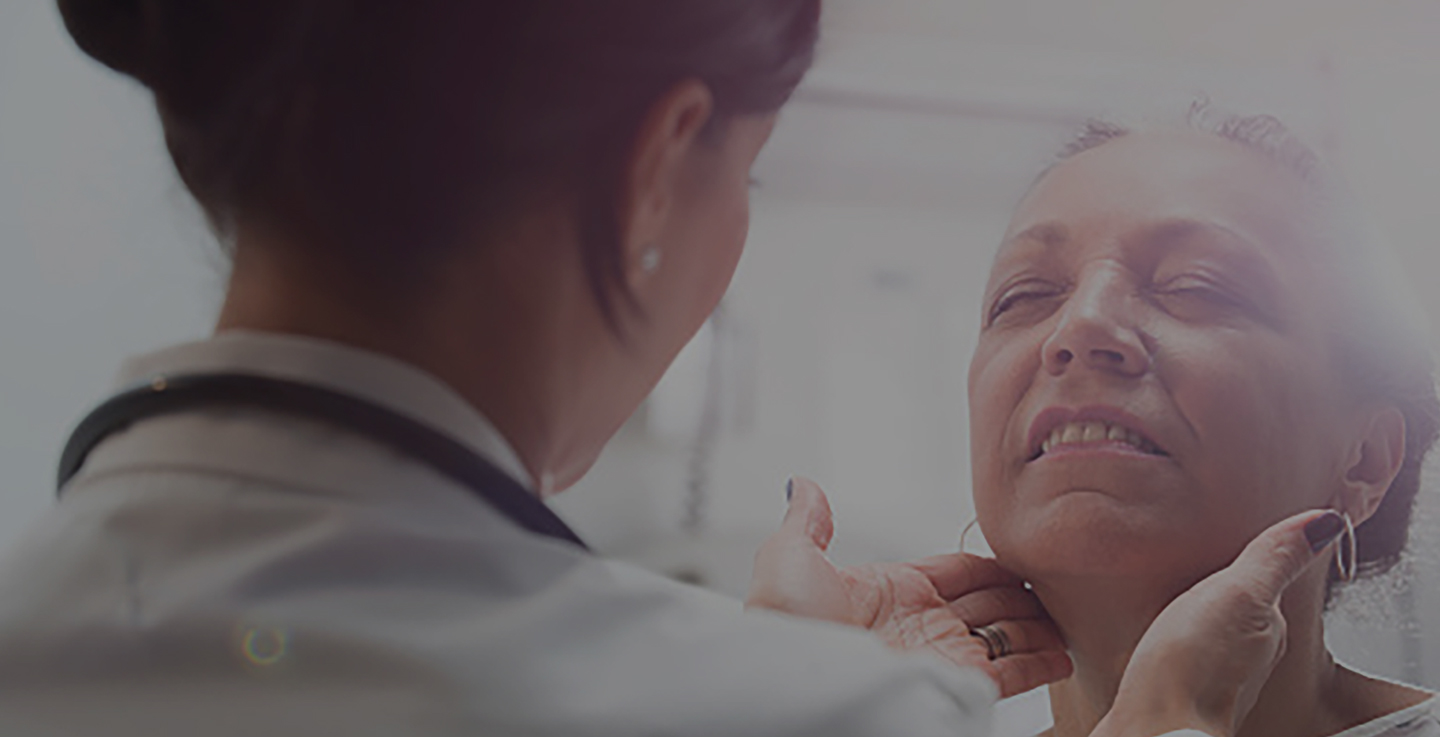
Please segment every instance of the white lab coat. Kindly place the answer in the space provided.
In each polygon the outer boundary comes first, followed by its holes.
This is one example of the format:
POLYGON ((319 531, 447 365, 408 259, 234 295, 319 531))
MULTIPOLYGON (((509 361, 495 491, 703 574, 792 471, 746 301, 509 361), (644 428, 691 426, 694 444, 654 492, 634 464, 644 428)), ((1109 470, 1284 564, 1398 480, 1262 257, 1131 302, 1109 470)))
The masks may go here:
MULTIPOLYGON (((986 736, 994 690, 986 678, 922 656, 895 656, 865 632, 762 613, 743 613, 736 602, 520 530, 465 489, 427 467, 338 427, 255 410, 216 409, 148 420, 103 442, 56 504, 0 562, 0 736, 74 736, 489 735, 596 737, 735 735, 959 735, 986 736)), ((419 370, 383 357, 304 338, 238 333, 133 360, 121 380, 127 386, 161 373, 243 372, 319 384, 385 405, 450 434, 532 489, 523 467, 493 428, 447 387, 419 370)))

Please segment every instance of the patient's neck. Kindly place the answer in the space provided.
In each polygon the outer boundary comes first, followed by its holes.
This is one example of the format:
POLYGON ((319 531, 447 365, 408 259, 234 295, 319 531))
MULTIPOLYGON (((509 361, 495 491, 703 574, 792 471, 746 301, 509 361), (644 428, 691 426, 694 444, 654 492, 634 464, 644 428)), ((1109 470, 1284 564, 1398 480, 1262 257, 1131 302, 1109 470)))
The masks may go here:
MULTIPOLYGON (((1085 737, 1110 708, 1132 652, 1157 614, 1189 584, 1140 585, 1133 579, 1093 579, 1035 582, 1034 587, 1065 636, 1075 664, 1074 676, 1050 688, 1055 737, 1085 737)), ((1354 700, 1333 698, 1346 684, 1324 646, 1321 581, 1299 581, 1281 605, 1288 625, 1287 651, 1236 737, 1315 737, 1340 731, 1355 719, 1336 706, 1354 700)))
POLYGON ((1086 579, 1033 582, 1033 586, 1065 637, 1075 668, 1072 678, 1050 687, 1051 706, 1055 721, 1054 737, 1082 737, 1089 734, 1110 708, 1131 654, 1152 621, 1175 593, 1118 581, 1098 581, 1086 579))

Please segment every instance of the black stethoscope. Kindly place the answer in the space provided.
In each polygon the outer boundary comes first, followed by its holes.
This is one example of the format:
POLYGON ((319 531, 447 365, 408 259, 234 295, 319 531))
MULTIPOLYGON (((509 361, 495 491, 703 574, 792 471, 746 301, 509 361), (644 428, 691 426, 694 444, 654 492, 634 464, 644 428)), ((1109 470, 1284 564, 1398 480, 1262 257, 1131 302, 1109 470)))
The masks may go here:
POLYGON ((107 437, 145 419, 220 405, 251 407, 327 421, 360 434, 421 461, 470 490, 517 525, 536 534, 572 543, 588 551, 588 547, 564 521, 521 485, 471 449, 434 428, 376 404, 343 393, 303 383, 244 374, 199 374, 156 377, 150 384, 113 396, 82 420, 66 444, 60 462, 58 486, 61 490, 79 471, 89 453, 107 437))

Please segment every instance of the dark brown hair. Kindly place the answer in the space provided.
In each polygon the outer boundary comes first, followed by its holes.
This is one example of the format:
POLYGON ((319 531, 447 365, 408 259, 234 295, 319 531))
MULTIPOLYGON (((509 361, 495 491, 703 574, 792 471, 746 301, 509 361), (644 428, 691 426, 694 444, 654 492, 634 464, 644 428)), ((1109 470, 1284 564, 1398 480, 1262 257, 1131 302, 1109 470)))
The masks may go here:
POLYGON ((614 324, 613 294, 623 289, 616 217, 621 170, 644 115, 657 99, 682 81, 696 78, 711 88, 715 101, 712 130, 734 116, 775 112, 785 103, 812 64, 822 0, 58 0, 66 27, 85 53, 148 86, 155 94, 168 146, 180 175, 223 237, 242 221, 291 232, 337 266, 397 284, 420 273, 459 241, 463 231, 503 216, 538 187, 563 186, 577 196, 584 260, 596 297, 614 324))
MULTIPOLYGON (((1359 396, 1392 402, 1405 417, 1405 449, 1403 464, 1377 511, 1356 530, 1358 573, 1363 576, 1377 576, 1395 567, 1405 549, 1425 458, 1440 435, 1440 405, 1434 375, 1434 360, 1412 307, 1401 303, 1382 271, 1389 254, 1350 219, 1354 205, 1336 176, 1325 168, 1319 156, 1276 117, 1265 115, 1238 115, 1221 112, 1206 102, 1196 102, 1187 113, 1186 124, 1192 129, 1222 138, 1269 159, 1295 175, 1319 201, 1317 210, 1331 219, 1331 236, 1323 246, 1339 278, 1344 316, 1331 328, 1339 365, 1359 396)), ((1133 133, 1132 129, 1109 121, 1092 120, 1061 150, 1061 161, 1133 133)))

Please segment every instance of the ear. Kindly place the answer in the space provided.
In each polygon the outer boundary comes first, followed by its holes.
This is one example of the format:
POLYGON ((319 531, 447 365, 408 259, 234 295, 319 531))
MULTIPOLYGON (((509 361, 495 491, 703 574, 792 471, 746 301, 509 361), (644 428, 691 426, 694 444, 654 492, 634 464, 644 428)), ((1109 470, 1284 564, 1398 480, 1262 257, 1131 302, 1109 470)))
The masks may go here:
POLYGON ((707 86, 697 79, 679 84, 653 104, 643 120, 623 172, 619 219, 624 273, 632 288, 639 286, 656 268, 655 256, 663 257, 664 244, 660 241, 671 215, 686 165, 713 113, 713 95, 707 86))
POLYGON ((1340 509, 1350 514, 1357 526, 1370 518, 1378 508, 1404 461, 1406 424, 1403 414, 1395 406, 1386 406, 1371 413, 1367 430, 1353 450, 1345 476, 1340 509))

